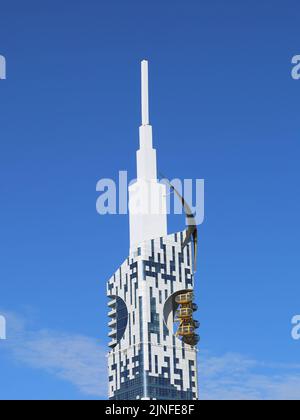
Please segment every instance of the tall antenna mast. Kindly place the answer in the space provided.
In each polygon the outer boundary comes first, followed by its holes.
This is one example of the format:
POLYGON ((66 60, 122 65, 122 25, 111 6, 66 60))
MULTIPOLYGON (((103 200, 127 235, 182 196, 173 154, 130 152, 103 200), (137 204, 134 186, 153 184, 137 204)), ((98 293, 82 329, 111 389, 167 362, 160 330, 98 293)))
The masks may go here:
POLYGON ((148 76, 148 61, 144 60, 141 63, 141 76, 142 106, 142 125, 149 125, 149 97, 148 76))

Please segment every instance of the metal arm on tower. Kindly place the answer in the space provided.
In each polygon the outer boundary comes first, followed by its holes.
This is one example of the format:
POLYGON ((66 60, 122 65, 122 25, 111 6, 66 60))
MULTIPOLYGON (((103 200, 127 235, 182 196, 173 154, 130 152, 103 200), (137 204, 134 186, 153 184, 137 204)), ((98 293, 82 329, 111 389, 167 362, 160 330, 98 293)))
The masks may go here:
POLYGON ((196 272, 197 268, 198 241, 198 232, 196 220, 194 215, 190 207, 184 198, 177 190, 168 180, 165 176, 161 174, 166 181, 169 185, 172 191, 177 195, 181 202, 186 215, 186 222, 187 226, 186 231, 186 237, 183 243, 182 248, 184 249, 193 238, 194 254, 194 272, 196 272))

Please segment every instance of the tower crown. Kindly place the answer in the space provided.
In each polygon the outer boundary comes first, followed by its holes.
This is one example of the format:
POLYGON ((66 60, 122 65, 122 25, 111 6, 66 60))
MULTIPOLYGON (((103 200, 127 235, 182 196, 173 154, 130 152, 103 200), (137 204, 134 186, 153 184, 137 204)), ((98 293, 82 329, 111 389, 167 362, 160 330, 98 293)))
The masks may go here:
POLYGON ((149 90, 148 61, 144 60, 141 63, 141 103, 142 123, 139 129, 139 149, 137 152, 137 181, 129 187, 129 202, 130 224, 130 248, 134 249, 142 242, 167 235, 166 186, 159 183, 157 179, 157 160, 156 151, 153 147, 153 142, 152 127, 149 123, 149 90))

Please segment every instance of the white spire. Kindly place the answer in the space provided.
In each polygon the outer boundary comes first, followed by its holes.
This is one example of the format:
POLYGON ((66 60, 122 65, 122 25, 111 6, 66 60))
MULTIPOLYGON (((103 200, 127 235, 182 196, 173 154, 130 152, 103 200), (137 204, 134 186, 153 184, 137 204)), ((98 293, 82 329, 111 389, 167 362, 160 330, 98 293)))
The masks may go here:
POLYGON ((140 144, 140 148, 137 154, 137 178, 145 180, 152 180, 157 179, 156 152, 153 147, 152 132, 152 127, 149 123, 149 98, 148 75, 148 61, 144 60, 141 63, 141 94, 142 116, 142 124, 139 130, 140 144))
POLYGON ((141 94, 142 104, 142 125, 149 125, 149 97, 148 76, 148 61, 144 60, 143 60, 141 64, 141 88, 142 96, 141 94))
POLYGON ((139 129, 140 143, 140 147, 137 153, 137 181, 129 186, 130 226, 130 246, 132 250, 145 241, 167 235, 166 196, 166 186, 158 182, 157 177, 157 164, 156 151, 153 147, 152 132, 152 127, 149 123, 149 104, 148 81, 148 61, 144 60, 141 63, 141 94, 142 116, 142 124, 139 129))

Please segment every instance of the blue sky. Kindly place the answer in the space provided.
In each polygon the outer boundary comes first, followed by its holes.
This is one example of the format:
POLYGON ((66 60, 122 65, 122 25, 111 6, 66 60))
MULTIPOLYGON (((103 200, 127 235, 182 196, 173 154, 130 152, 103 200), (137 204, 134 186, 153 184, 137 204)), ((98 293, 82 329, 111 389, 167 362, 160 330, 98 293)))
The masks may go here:
MULTIPOLYGON (((127 256, 129 243, 127 216, 98 216, 95 210, 97 181, 101 178, 117 178, 118 170, 128 170, 131 177, 135 177, 135 154, 138 144, 138 126, 140 122, 140 59, 150 60, 151 120, 154 130, 154 142, 159 154, 159 169, 170 177, 204 178, 206 183, 205 222, 200 228, 200 266, 197 275, 197 297, 201 324, 200 389, 203 398, 300 398, 300 343, 291 340, 291 317, 300 312, 299 293, 299 118, 300 82, 291 78, 291 58, 299 52, 299 0, 255 0, 247 2, 215 0, 187 1, 64 1, 12 0, 1 4, 0 29, 0 53, 7 58, 7 80, 0 82, 0 176, 1 216, 0 313, 8 315, 8 341, 0 343, 0 398, 70 398, 105 398, 106 305, 105 282, 127 256)), ((184 228, 184 219, 170 218, 169 232, 184 228)))

